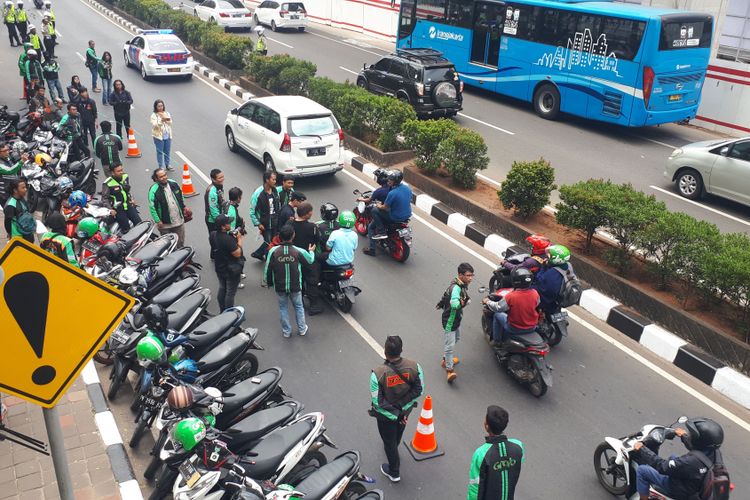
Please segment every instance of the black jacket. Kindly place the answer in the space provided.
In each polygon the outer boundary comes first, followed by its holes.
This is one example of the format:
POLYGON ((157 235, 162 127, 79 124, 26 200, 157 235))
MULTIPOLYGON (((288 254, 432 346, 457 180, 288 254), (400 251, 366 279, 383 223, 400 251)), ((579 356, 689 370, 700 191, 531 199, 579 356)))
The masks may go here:
MULTIPOLYGON (((161 222, 167 224, 172 224, 170 217, 165 191, 165 187, 157 182, 153 184, 149 191, 148 197, 149 201, 149 205, 152 216, 156 222, 161 222)), ((185 206, 180 186, 176 181, 168 180, 168 185, 174 195, 180 210, 183 214, 185 206)))
POLYGON ((268 253, 264 273, 264 280, 269 286, 273 286, 277 292, 284 293, 291 293, 300 292, 302 287, 302 273, 301 266, 303 261, 311 265, 314 261, 314 255, 307 250, 299 248, 287 243, 282 243, 281 245, 271 248, 268 253))
POLYGON ((122 151, 123 147, 121 138, 115 134, 110 133, 97 136, 94 142, 94 150, 102 165, 110 166, 120 164, 119 151, 122 151))
MULTIPOLYGON (((708 470, 701 460, 691 452, 676 458, 665 459, 660 457, 644 445, 640 450, 640 463, 651 466, 660 473, 670 477, 670 489, 669 493, 671 497, 688 499, 701 492, 704 477, 708 470)), ((711 461, 715 460, 715 452, 711 450, 704 450, 703 452, 711 461)))
POLYGON ((80 117, 82 124, 93 124, 96 120, 98 116, 97 107, 96 102, 90 97, 86 99, 79 98, 76 103, 77 104, 80 117))
POLYGON ((130 107, 133 103, 132 97, 129 91, 124 90, 121 92, 112 92, 109 97, 110 104, 112 104, 115 115, 125 115, 129 113, 130 107))

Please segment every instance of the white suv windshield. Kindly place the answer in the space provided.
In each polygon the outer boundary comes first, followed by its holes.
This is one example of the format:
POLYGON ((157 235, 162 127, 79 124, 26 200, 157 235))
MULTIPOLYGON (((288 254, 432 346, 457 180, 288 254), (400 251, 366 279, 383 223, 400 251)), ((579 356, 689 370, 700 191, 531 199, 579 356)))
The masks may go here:
POLYGON ((322 115, 324 116, 319 116, 296 118, 289 119, 289 128, 292 134, 296 136, 319 136, 331 134, 335 132, 337 128, 331 115, 322 115))

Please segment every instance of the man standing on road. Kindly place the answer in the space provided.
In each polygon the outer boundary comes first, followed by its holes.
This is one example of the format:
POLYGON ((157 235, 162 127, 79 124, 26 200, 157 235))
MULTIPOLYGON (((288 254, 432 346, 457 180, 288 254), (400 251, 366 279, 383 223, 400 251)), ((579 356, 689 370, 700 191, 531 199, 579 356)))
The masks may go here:
POLYGON ((520 476, 522 464, 525 460, 525 452, 523 443, 516 439, 509 439, 503 434, 509 420, 507 411, 498 406, 492 405, 487 408, 484 427, 488 435, 485 438, 486 442, 475 451, 472 459, 469 477, 467 500, 513 500, 516 486, 520 476))
POLYGON ((44 80, 43 71, 40 63, 38 50, 31 49, 26 52, 26 59, 24 65, 24 77, 27 84, 27 90, 26 94, 27 98, 32 97, 36 86, 44 86, 44 80))
POLYGON ((107 174, 111 173, 112 165, 121 164, 119 156, 119 152, 123 150, 123 145, 120 137, 112 133, 112 127, 111 122, 104 120, 100 125, 102 133, 93 141, 93 149, 102 166, 106 168, 107 174))
POLYGON ((275 172, 271 170, 266 170, 263 175, 263 185, 257 188, 252 196, 250 204, 250 217, 253 225, 257 227, 263 239, 263 243, 252 254, 253 257, 260 260, 264 260, 267 254, 269 245, 273 238, 278 232, 277 224, 279 212, 281 207, 276 182, 277 177, 275 172))
POLYGON ((15 47, 21 45, 21 41, 18 35, 16 23, 16 9, 12 1, 13 0, 6 0, 3 10, 3 21, 8 31, 10 44, 11 47, 15 47))
POLYGON ((62 85, 59 79, 60 66, 55 57, 47 59, 42 67, 44 79, 46 80, 49 91, 49 98, 54 101, 58 98, 62 100, 62 102, 66 102, 64 98, 65 96, 62 85))
POLYGON ((290 338, 292 329, 288 311, 288 302, 290 299, 294 308, 299 335, 304 336, 308 333, 302 296, 302 262, 304 261, 311 265, 314 261, 314 245, 310 245, 307 250, 292 245, 295 235, 292 225, 284 225, 279 232, 281 244, 273 247, 268 252, 263 277, 263 286, 273 286, 278 296, 279 311, 283 337, 290 338))
POLYGON ((370 415, 376 418, 379 433, 381 437, 388 462, 381 465, 381 472, 393 482, 400 482, 400 458, 398 450, 409 414, 424 391, 424 381, 422 368, 417 362, 401 357, 403 345, 402 340, 399 336, 388 336, 384 345, 385 362, 373 369, 370 378, 371 407, 370 415))
POLYGON ((16 17, 16 26, 18 33, 20 37, 23 42, 27 41, 28 37, 27 33, 28 21, 27 13, 24 9, 24 0, 17 0, 16 17))
POLYGON ((0 145, 0 205, 4 206, 10 195, 10 182, 14 179, 18 178, 18 174, 23 167, 24 163, 30 159, 29 153, 25 152, 22 155, 20 160, 16 162, 11 161, 10 156, 10 145, 3 141, 0 145))
POLYGON ((154 183, 151 187, 148 194, 148 201, 151 215, 158 228, 160 234, 173 233, 178 237, 178 247, 184 246, 185 232, 184 224, 185 220, 185 207, 180 185, 176 181, 169 179, 166 170, 158 167, 151 176, 154 183))
POLYGON ((21 237, 25 239, 30 243, 34 243, 34 236, 36 224, 32 214, 29 211, 26 199, 27 189, 26 179, 18 178, 10 181, 9 191, 10 197, 3 207, 4 217, 4 224, 7 235, 9 239, 13 237, 21 237))
MULTIPOLYGON (((316 225, 309 221, 313 214, 313 205, 305 201, 300 204, 297 208, 297 212, 292 225, 295 235, 293 243, 296 247, 305 248, 316 247, 319 237, 316 225)), ((323 311, 320 302, 320 295, 318 287, 320 268, 320 262, 316 259, 312 264, 303 263, 302 269, 303 279, 305 286, 305 293, 309 301, 309 307, 308 312, 311 316, 319 314, 323 311)))
POLYGON ((287 204, 281 204, 278 221, 278 228, 288 223, 293 222, 297 209, 301 203, 307 200, 306 196, 301 192, 297 191, 290 194, 287 204))
POLYGON ((130 228, 130 223, 135 225, 141 222, 141 219, 131 195, 131 187, 129 183, 129 175, 124 173, 124 167, 120 164, 114 164, 111 172, 111 176, 106 179, 103 186, 102 198, 108 203, 111 210, 111 214, 115 217, 123 233, 130 228))
POLYGON ((241 278, 245 260, 242 250, 243 235, 238 232, 231 232, 232 218, 220 213, 214 221, 217 229, 211 233, 212 246, 215 250, 214 264, 219 282, 217 297, 220 311, 233 306, 236 292, 241 278))
POLYGON ((447 371, 447 380, 450 384, 458 377, 454 369, 454 365, 459 363, 459 358, 453 356, 455 345, 460 339, 460 325, 462 317, 462 310, 470 301, 467 291, 468 285, 472 282, 474 275, 474 268, 469 263, 461 263, 458 267, 457 276, 447 288, 436 308, 442 310, 442 320, 444 343, 444 355, 440 365, 447 371))
POLYGON ((100 59, 96 54, 95 47, 95 43, 93 40, 89 40, 88 45, 86 52, 86 56, 85 65, 90 71, 92 79, 92 90, 95 92, 100 92, 101 88, 97 88, 98 66, 100 59))
POLYGON ((82 139, 87 146, 88 144, 88 137, 90 134, 92 146, 93 145, 96 137, 96 130, 98 126, 98 114, 96 102, 90 97, 87 89, 81 89, 77 103, 80 117, 82 132, 82 139))
POLYGON ((215 221, 218 216, 224 212, 223 184, 224 180, 224 173, 219 169, 212 169, 210 172, 211 184, 207 189, 204 195, 205 217, 205 221, 209 235, 209 241, 211 244, 211 258, 214 259, 215 248, 212 242, 214 240, 211 236, 212 232, 219 231, 215 221))

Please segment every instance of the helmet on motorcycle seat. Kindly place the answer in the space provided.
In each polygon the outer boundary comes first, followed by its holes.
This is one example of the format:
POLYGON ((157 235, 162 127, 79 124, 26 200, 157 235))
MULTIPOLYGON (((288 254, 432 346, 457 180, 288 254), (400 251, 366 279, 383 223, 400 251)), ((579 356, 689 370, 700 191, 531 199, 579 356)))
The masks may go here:
POLYGON ((66 230, 66 221, 64 216, 59 212, 55 212, 50 214, 45 221, 46 226, 53 232, 60 234, 65 234, 66 230))
POLYGON ((724 439, 724 432, 722 427, 716 422, 708 418, 699 417, 688 419, 685 423, 686 430, 688 431, 688 435, 682 438, 683 442, 688 449, 704 450, 707 449, 719 448, 722 444, 724 439))
POLYGON ((99 225, 95 218, 91 217, 86 217, 80 220, 76 228, 76 236, 82 239, 93 237, 99 229, 99 225))
POLYGON ((12 146, 12 151, 18 155, 20 155, 25 152, 26 152, 28 148, 28 144, 26 142, 22 141, 18 141, 14 142, 12 146))
POLYGON ((200 373, 197 362, 191 359, 187 358, 179 361, 173 364, 173 368, 176 372, 180 379, 188 383, 194 383, 200 373))
POLYGON ((552 265, 556 266, 560 266, 567 263, 570 259, 570 252, 568 248, 562 245, 557 244, 551 246, 547 249, 547 253, 549 257, 548 262, 552 265))
POLYGON ((185 409, 191 407, 194 402, 193 392, 186 386, 177 386, 170 391, 167 397, 167 402, 170 408, 174 410, 185 409))
POLYGON ((321 205, 320 210, 320 214, 322 219, 328 221, 332 221, 336 220, 339 214, 339 209, 332 203, 328 202, 321 205))
POLYGON ((356 221, 356 217, 352 211, 342 211, 338 218, 339 226, 342 228, 352 228, 356 221))
POLYGON ((109 242, 100 247, 97 253, 97 258, 106 258, 110 262, 115 263, 120 262, 123 253, 121 247, 115 242, 109 242))
POLYGON ((39 153, 35 155, 34 161, 38 166, 42 167, 46 164, 52 162, 52 158, 49 154, 45 153, 39 153))
POLYGON ((143 315, 145 322, 149 329, 161 332, 165 330, 168 326, 168 314, 164 307, 159 304, 148 304, 143 311, 143 315))
POLYGON ((206 427, 203 421, 196 417, 190 417, 182 420, 176 424, 173 433, 174 439, 187 451, 191 451, 206 435, 206 427))
POLYGON ((389 170, 387 179, 392 182, 394 186, 396 186, 400 184, 403 180, 404 176, 402 171, 393 169, 395 170, 389 170))
POLYGON ((546 250, 551 244, 549 238, 539 234, 532 234, 525 239, 532 245, 532 255, 546 255, 546 250))
POLYGON ((139 360, 158 361, 164 356, 165 352, 164 344, 154 335, 148 334, 137 343, 136 348, 136 353, 139 360))
POLYGON ((72 190, 74 186, 70 178, 66 176, 62 176, 57 178, 56 183, 58 190, 61 192, 73 191, 72 190))
POLYGON ((76 190, 71 193, 68 199, 68 203, 71 208, 76 207, 83 208, 87 205, 88 201, 88 196, 84 192, 80 190, 76 190))
POLYGON ((389 171, 385 169, 384 169, 379 168, 374 171, 373 176, 374 174, 374 179, 377 183, 378 185, 383 186, 387 183, 389 171))
POLYGON ((522 267, 518 267, 511 272, 511 280, 513 288, 526 289, 530 287, 533 281, 533 275, 529 269, 522 267))

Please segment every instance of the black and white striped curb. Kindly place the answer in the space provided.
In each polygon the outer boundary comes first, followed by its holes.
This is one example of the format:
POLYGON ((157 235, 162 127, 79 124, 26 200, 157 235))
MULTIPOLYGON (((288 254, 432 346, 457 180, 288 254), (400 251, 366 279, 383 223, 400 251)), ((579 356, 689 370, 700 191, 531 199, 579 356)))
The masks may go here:
POLYGON ((121 436, 113 415, 109 409, 101 383, 93 361, 89 361, 83 370, 81 375, 86 386, 87 391, 95 413, 95 421, 100 435, 104 443, 109 460, 123 500, 143 500, 143 496, 121 436))
MULTIPOLYGON (((720 361, 688 343, 681 338, 656 325, 652 321, 624 306, 615 300, 594 289, 586 289, 583 294, 579 305, 593 315, 639 343, 654 353, 738 403, 750 409, 750 378, 725 365, 720 361)), ((419 193, 413 190, 412 203, 421 210, 494 254, 500 255, 515 244, 499 235, 490 232, 467 217, 454 211, 438 200, 426 194, 419 193)), ((350 161, 353 168, 371 176, 378 166, 360 157, 355 157, 350 161)))

